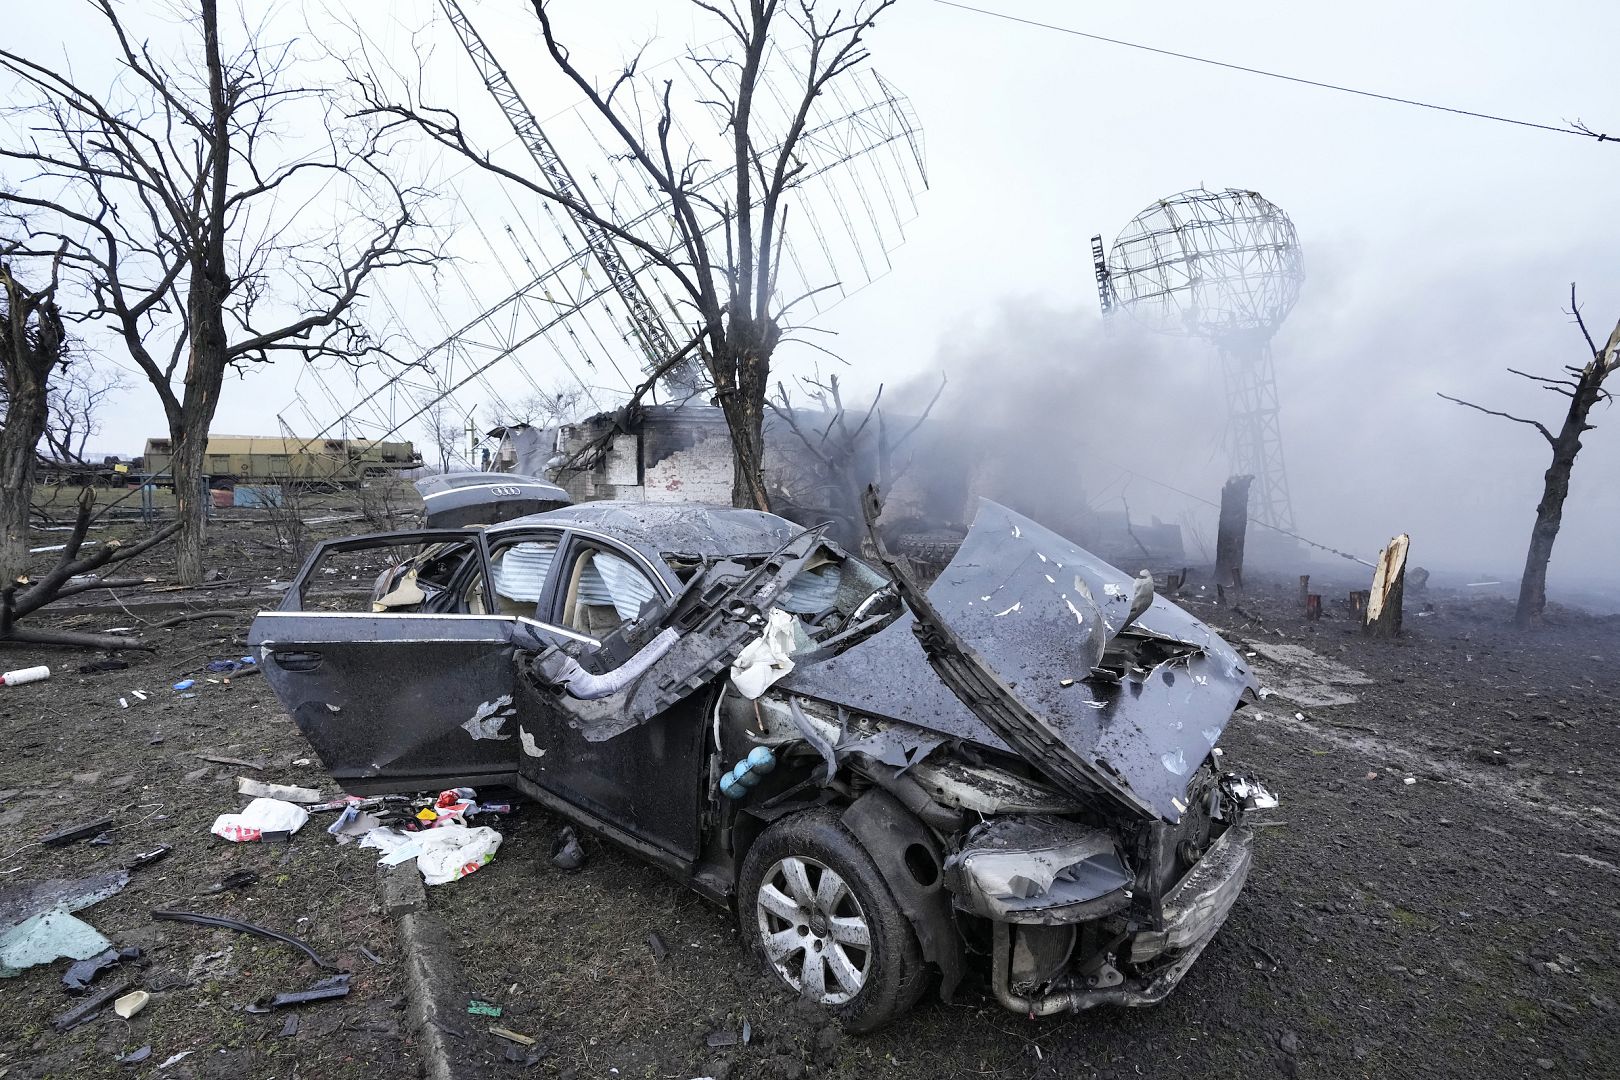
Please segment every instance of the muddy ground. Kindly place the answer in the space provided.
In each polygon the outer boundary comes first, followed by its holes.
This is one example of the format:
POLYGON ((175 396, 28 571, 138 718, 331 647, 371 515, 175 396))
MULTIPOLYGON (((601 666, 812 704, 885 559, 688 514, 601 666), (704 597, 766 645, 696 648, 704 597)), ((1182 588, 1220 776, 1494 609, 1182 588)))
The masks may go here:
MULTIPOLYGON (((1328 620, 1307 624, 1295 610, 1294 586, 1256 584, 1237 611, 1186 600, 1253 657, 1273 692, 1253 715, 1233 722, 1223 743, 1234 761, 1268 776, 1284 803, 1261 818, 1259 862, 1226 927, 1163 1006, 1031 1021, 998 1008, 979 979, 873 1037, 845 1037, 776 991, 742 949, 731 916, 593 838, 584 870, 564 875, 546 861, 557 821, 531 808, 510 820, 500 856, 469 879, 429 890, 430 906, 447 921, 469 984, 446 992, 501 1006, 499 1021, 470 1016, 451 1044, 473 1075, 610 1077, 1099 1076, 1444 1076, 1603 1075, 1620 1062, 1620 811, 1616 811, 1620 622, 1559 611, 1533 636, 1512 633, 1507 605, 1444 592, 1408 597, 1408 634, 1393 643, 1363 638, 1330 602, 1328 620), (496 1023, 539 1040, 515 1062, 488 1028, 496 1023)), ((145 948, 147 985, 183 979, 130 1022, 107 1017, 61 1036, 49 1020, 72 1002, 59 990, 62 961, 0 984, 0 1076, 361 1077, 414 1075, 418 1055, 401 1026, 401 984, 390 921, 376 910, 372 852, 334 846, 317 818, 289 844, 232 845, 207 835, 214 815, 238 808, 237 774, 331 789, 260 678, 201 684, 191 699, 167 689, 196 657, 235 656, 251 607, 289 567, 249 525, 216 528, 212 550, 231 578, 192 606, 243 604, 241 616, 163 630, 158 654, 127 653, 129 671, 79 676, 83 653, 0 649, 4 668, 49 661, 61 672, 47 683, 0 689, 6 746, 0 810, 0 885, 115 866, 161 842, 175 849, 116 896, 80 914, 116 942, 145 948), (282 1036, 287 1017, 241 1011, 264 992, 301 989, 325 974, 286 945, 149 917, 158 905, 231 915, 298 936, 355 977, 349 998, 302 1008, 297 1033, 282 1036), (112 846, 25 847, 51 830, 108 812, 119 819, 112 846), (196 895, 237 869, 258 870, 259 881, 241 891, 196 895), (208 764, 199 753, 255 760, 263 770, 208 764), (147 1044, 153 1055, 134 1070, 112 1059, 147 1044), (160 1073, 154 1065, 185 1049, 193 1054, 160 1073)), ((130 612, 74 615, 80 625, 127 625, 176 595, 122 596, 130 612)))

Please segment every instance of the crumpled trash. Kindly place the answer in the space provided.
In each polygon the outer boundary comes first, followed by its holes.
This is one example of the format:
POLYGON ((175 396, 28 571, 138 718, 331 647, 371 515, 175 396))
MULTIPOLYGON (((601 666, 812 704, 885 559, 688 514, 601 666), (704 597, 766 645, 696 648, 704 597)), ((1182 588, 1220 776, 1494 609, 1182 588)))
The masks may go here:
POLYGON ((267 833, 295 833, 308 821, 309 813, 296 804, 268 798, 255 798, 240 813, 219 815, 212 826, 211 833, 233 842, 258 841, 267 833))
POLYGON ((472 873, 493 858, 502 841, 501 833, 484 826, 470 828, 456 823, 445 827, 408 834, 396 829, 375 829, 360 839, 360 845, 384 852, 378 863, 392 866, 414 858, 426 884, 435 885, 453 881, 472 873))
POLYGON ((730 675, 732 684, 743 697, 756 700, 769 687, 792 671, 795 666, 791 656, 797 646, 794 630, 797 621, 795 616, 778 608, 771 608, 763 634, 743 648, 732 665, 730 675))
POLYGON ((576 871, 583 867, 586 861, 586 855, 573 826, 564 826, 557 834, 551 847, 550 860, 553 866, 566 872, 576 871))
POLYGON ((263 782, 251 778, 238 776, 237 793, 255 798, 266 798, 301 804, 313 804, 323 801, 320 792, 314 789, 298 786, 263 782))
POLYGON ((374 815, 361 810, 361 802, 357 800, 349 803, 335 821, 328 827, 327 832, 334 837, 339 844, 348 844, 380 827, 381 819, 374 815))

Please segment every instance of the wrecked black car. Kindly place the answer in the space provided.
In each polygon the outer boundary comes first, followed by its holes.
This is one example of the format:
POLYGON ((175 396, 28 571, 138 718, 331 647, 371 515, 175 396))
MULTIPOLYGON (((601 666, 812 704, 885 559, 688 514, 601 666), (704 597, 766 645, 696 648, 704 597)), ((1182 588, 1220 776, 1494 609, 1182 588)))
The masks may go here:
POLYGON ((259 614, 250 637, 270 685, 342 787, 354 794, 504 785, 626 847, 737 914, 743 932, 782 983, 859 1032, 879 1027, 914 1005, 931 985, 949 1000, 968 965, 988 965, 993 994, 1008 1008, 1031 1014, 1158 1002, 1177 984, 1224 920, 1250 869, 1252 837, 1244 811, 1276 802, 1256 780, 1227 770, 1216 744, 1230 718, 1258 686, 1244 660, 1206 626, 1134 579, 1026 518, 987 501, 955 556, 925 592, 880 545, 882 573, 811 530, 761 512, 692 505, 590 502, 480 528, 389 534, 327 542, 309 558, 279 609, 259 614))

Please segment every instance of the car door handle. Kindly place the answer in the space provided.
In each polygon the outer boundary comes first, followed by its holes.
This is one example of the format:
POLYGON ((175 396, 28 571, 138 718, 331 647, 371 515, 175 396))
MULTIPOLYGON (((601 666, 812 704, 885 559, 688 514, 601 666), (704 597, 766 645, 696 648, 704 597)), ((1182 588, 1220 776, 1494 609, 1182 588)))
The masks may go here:
POLYGON ((321 664, 323 658, 320 653, 309 651, 289 651, 276 651, 271 654, 273 661, 284 670, 291 671, 308 671, 313 670, 321 664))

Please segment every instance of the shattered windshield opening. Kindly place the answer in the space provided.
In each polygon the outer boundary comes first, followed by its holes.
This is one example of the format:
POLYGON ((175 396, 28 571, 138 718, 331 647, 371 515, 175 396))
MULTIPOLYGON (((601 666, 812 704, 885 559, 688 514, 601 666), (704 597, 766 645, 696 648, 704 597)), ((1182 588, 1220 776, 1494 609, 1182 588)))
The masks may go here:
MULTIPOLYGON (((889 624, 903 609, 891 581, 883 574, 831 544, 824 542, 802 570, 789 581, 776 598, 774 606, 794 616, 817 653, 827 655, 845 649, 889 624)), ((662 559, 684 583, 706 567, 727 560, 676 552, 663 552, 662 559)), ((750 570, 771 556, 770 552, 731 555, 728 560, 750 570)))

